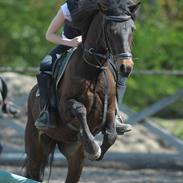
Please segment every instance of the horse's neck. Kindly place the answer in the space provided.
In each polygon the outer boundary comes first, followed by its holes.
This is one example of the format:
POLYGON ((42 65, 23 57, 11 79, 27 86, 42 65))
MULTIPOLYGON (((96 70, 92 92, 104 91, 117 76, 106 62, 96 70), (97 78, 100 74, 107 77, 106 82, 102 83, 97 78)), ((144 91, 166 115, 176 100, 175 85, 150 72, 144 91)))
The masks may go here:
MULTIPOLYGON (((84 44, 85 49, 87 49, 94 48, 95 50, 96 51, 100 53, 104 53, 104 47, 103 43, 104 43, 102 39, 103 39, 102 21, 103 19, 102 14, 98 13, 93 19, 93 20, 90 25, 87 35, 85 39, 84 44)), ((96 79, 100 73, 100 70, 99 70, 92 66, 87 64, 83 61, 80 61, 82 60, 77 58, 81 57, 80 58, 83 56, 79 55, 77 56, 79 57, 75 57, 75 59, 77 67, 74 67, 75 73, 81 77, 86 79, 88 80, 92 80, 96 81, 96 79)), ((88 61, 95 64, 94 60, 90 60, 88 61)), ((92 56, 91 59, 93 59, 92 56)), ((78 53, 80 52, 79 50, 78 53)))
POLYGON ((86 38, 84 44, 84 46, 88 49, 92 47, 93 48, 97 51, 99 52, 103 52, 104 48, 103 41, 103 26, 102 28, 103 20, 103 15, 100 13, 98 13, 93 19, 93 20, 90 25, 86 38))
POLYGON ((71 63, 70 66, 73 73, 72 72, 72 77, 76 79, 78 78, 79 80, 79 77, 82 81, 87 80, 91 80, 96 81, 96 79, 99 73, 99 70, 85 63, 83 57, 83 52, 81 48, 78 48, 76 51, 76 53, 72 59, 74 60, 69 63, 71 63))

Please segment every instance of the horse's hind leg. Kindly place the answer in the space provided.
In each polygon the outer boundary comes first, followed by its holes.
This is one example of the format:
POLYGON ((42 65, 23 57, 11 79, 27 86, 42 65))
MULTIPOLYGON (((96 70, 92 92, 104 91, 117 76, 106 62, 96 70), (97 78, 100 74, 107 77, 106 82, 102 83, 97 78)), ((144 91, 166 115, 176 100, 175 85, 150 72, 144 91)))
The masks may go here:
POLYGON ((67 159, 68 163, 68 170, 66 179, 65 183, 77 183, 79 181, 83 167, 83 165, 84 155, 82 146, 76 142, 77 143, 69 144, 58 144, 59 150, 60 150, 62 154, 64 154, 67 159))
POLYGON ((28 121, 26 128, 25 135, 25 150, 27 155, 25 167, 26 169, 25 176, 28 178, 30 178, 37 181, 41 181, 43 179, 44 169, 46 165, 48 158, 50 152, 54 150, 55 144, 50 138, 45 135, 44 134, 39 137, 39 134, 37 130, 32 122, 28 121))

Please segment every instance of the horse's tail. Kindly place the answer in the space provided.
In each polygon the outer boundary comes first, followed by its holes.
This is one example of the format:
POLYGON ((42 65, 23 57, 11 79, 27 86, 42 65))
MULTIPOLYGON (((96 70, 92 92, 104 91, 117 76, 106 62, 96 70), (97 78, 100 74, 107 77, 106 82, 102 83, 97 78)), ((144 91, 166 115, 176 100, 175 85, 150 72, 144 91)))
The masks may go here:
POLYGON ((45 169, 47 162, 49 164, 49 168, 48 183, 49 183, 51 177, 52 169, 53 162, 54 158, 55 148, 54 148, 49 157, 49 161, 46 162, 46 160, 42 165, 40 170, 40 174, 42 181, 44 179, 45 173, 45 169))

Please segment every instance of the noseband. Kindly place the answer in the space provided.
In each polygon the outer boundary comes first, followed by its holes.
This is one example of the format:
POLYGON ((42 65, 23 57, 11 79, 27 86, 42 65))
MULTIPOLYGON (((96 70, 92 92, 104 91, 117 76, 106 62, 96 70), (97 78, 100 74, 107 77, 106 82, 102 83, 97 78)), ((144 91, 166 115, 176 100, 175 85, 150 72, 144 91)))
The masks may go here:
POLYGON ((84 61, 89 65, 98 69, 107 69, 107 66, 104 66, 105 63, 108 59, 111 60, 111 59, 114 60, 123 59, 121 60, 132 58, 132 54, 129 52, 125 52, 117 54, 113 54, 112 51, 112 49, 106 29, 107 23, 110 22, 117 22, 115 23, 125 22, 131 19, 131 16, 127 15, 119 16, 111 16, 107 15, 105 16, 104 17, 103 29, 104 35, 104 39, 106 47, 107 52, 106 54, 98 53, 96 52, 94 48, 92 48, 88 49, 84 48, 84 52, 88 53, 90 55, 94 56, 95 60, 97 61, 97 65, 94 64, 88 61, 89 60, 85 58, 87 57, 83 57, 84 61), (101 63, 101 59, 105 61, 105 62, 101 63))

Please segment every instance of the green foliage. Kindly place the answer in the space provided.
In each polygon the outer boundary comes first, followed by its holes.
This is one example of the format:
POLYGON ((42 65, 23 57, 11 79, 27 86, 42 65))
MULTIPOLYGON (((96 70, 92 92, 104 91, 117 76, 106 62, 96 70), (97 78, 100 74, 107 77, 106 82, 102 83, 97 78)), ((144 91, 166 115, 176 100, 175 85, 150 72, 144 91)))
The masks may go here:
POLYGON ((32 0, 26 1, 22 0, 18 0, 10 1, 12 0, 4 1, 0 0, 0 22, 2 22, 0 30, 0 51, 1 57, 0 61, 1 65, 12 66, 38 66, 41 59, 54 45, 49 44, 45 39, 45 33, 50 22, 52 18, 56 13, 58 8, 59 8, 59 4, 54 1, 48 1, 37 0, 39 1, 32 0))
MULTIPOLYGON (((154 1, 154 4, 150 4, 150 0, 144 2, 143 0, 137 23, 137 30, 135 33, 133 50, 135 58, 139 58, 135 62, 135 69, 140 69, 171 70, 182 70, 183 66, 182 57, 183 59, 183 33, 182 35, 183 27, 182 21, 183 15, 183 2, 176 0, 177 1, 166 0, 154 1)), ((180 77, 156 76, 134 76, 132 75, 129 80, 128 88, 125 97, 125 103, 130 106, 136 110, 140 110, 162 98, 168 96, 172 94, 177 90, 183 88, 183 83, 180 77)), ((183 117, 182 107, 180 106, 183 105, 179 103, 167 108, 166 115, 170 113, 175 116, 179 116, 183 117)))
MULTIPOLYGON (((183 88, 183 84, 181 78, 174 77, 160 76, 144 76, 138 75, 140 76, 136 76, 132 75, 129 79, 127 91, 125 95, 125 101, 124 99, 125 104, 137 111, 141 110, 159 100, 169 96, 175 93, 178 89, 182 89, 183 88)), ((174 104, 157 114, 160 116, 165 117, 165 116, 170 117, 174 117, 176 116, 183 117, 182 106, 183 99, 181 102, 179 99, 179 103, 174 104)))

